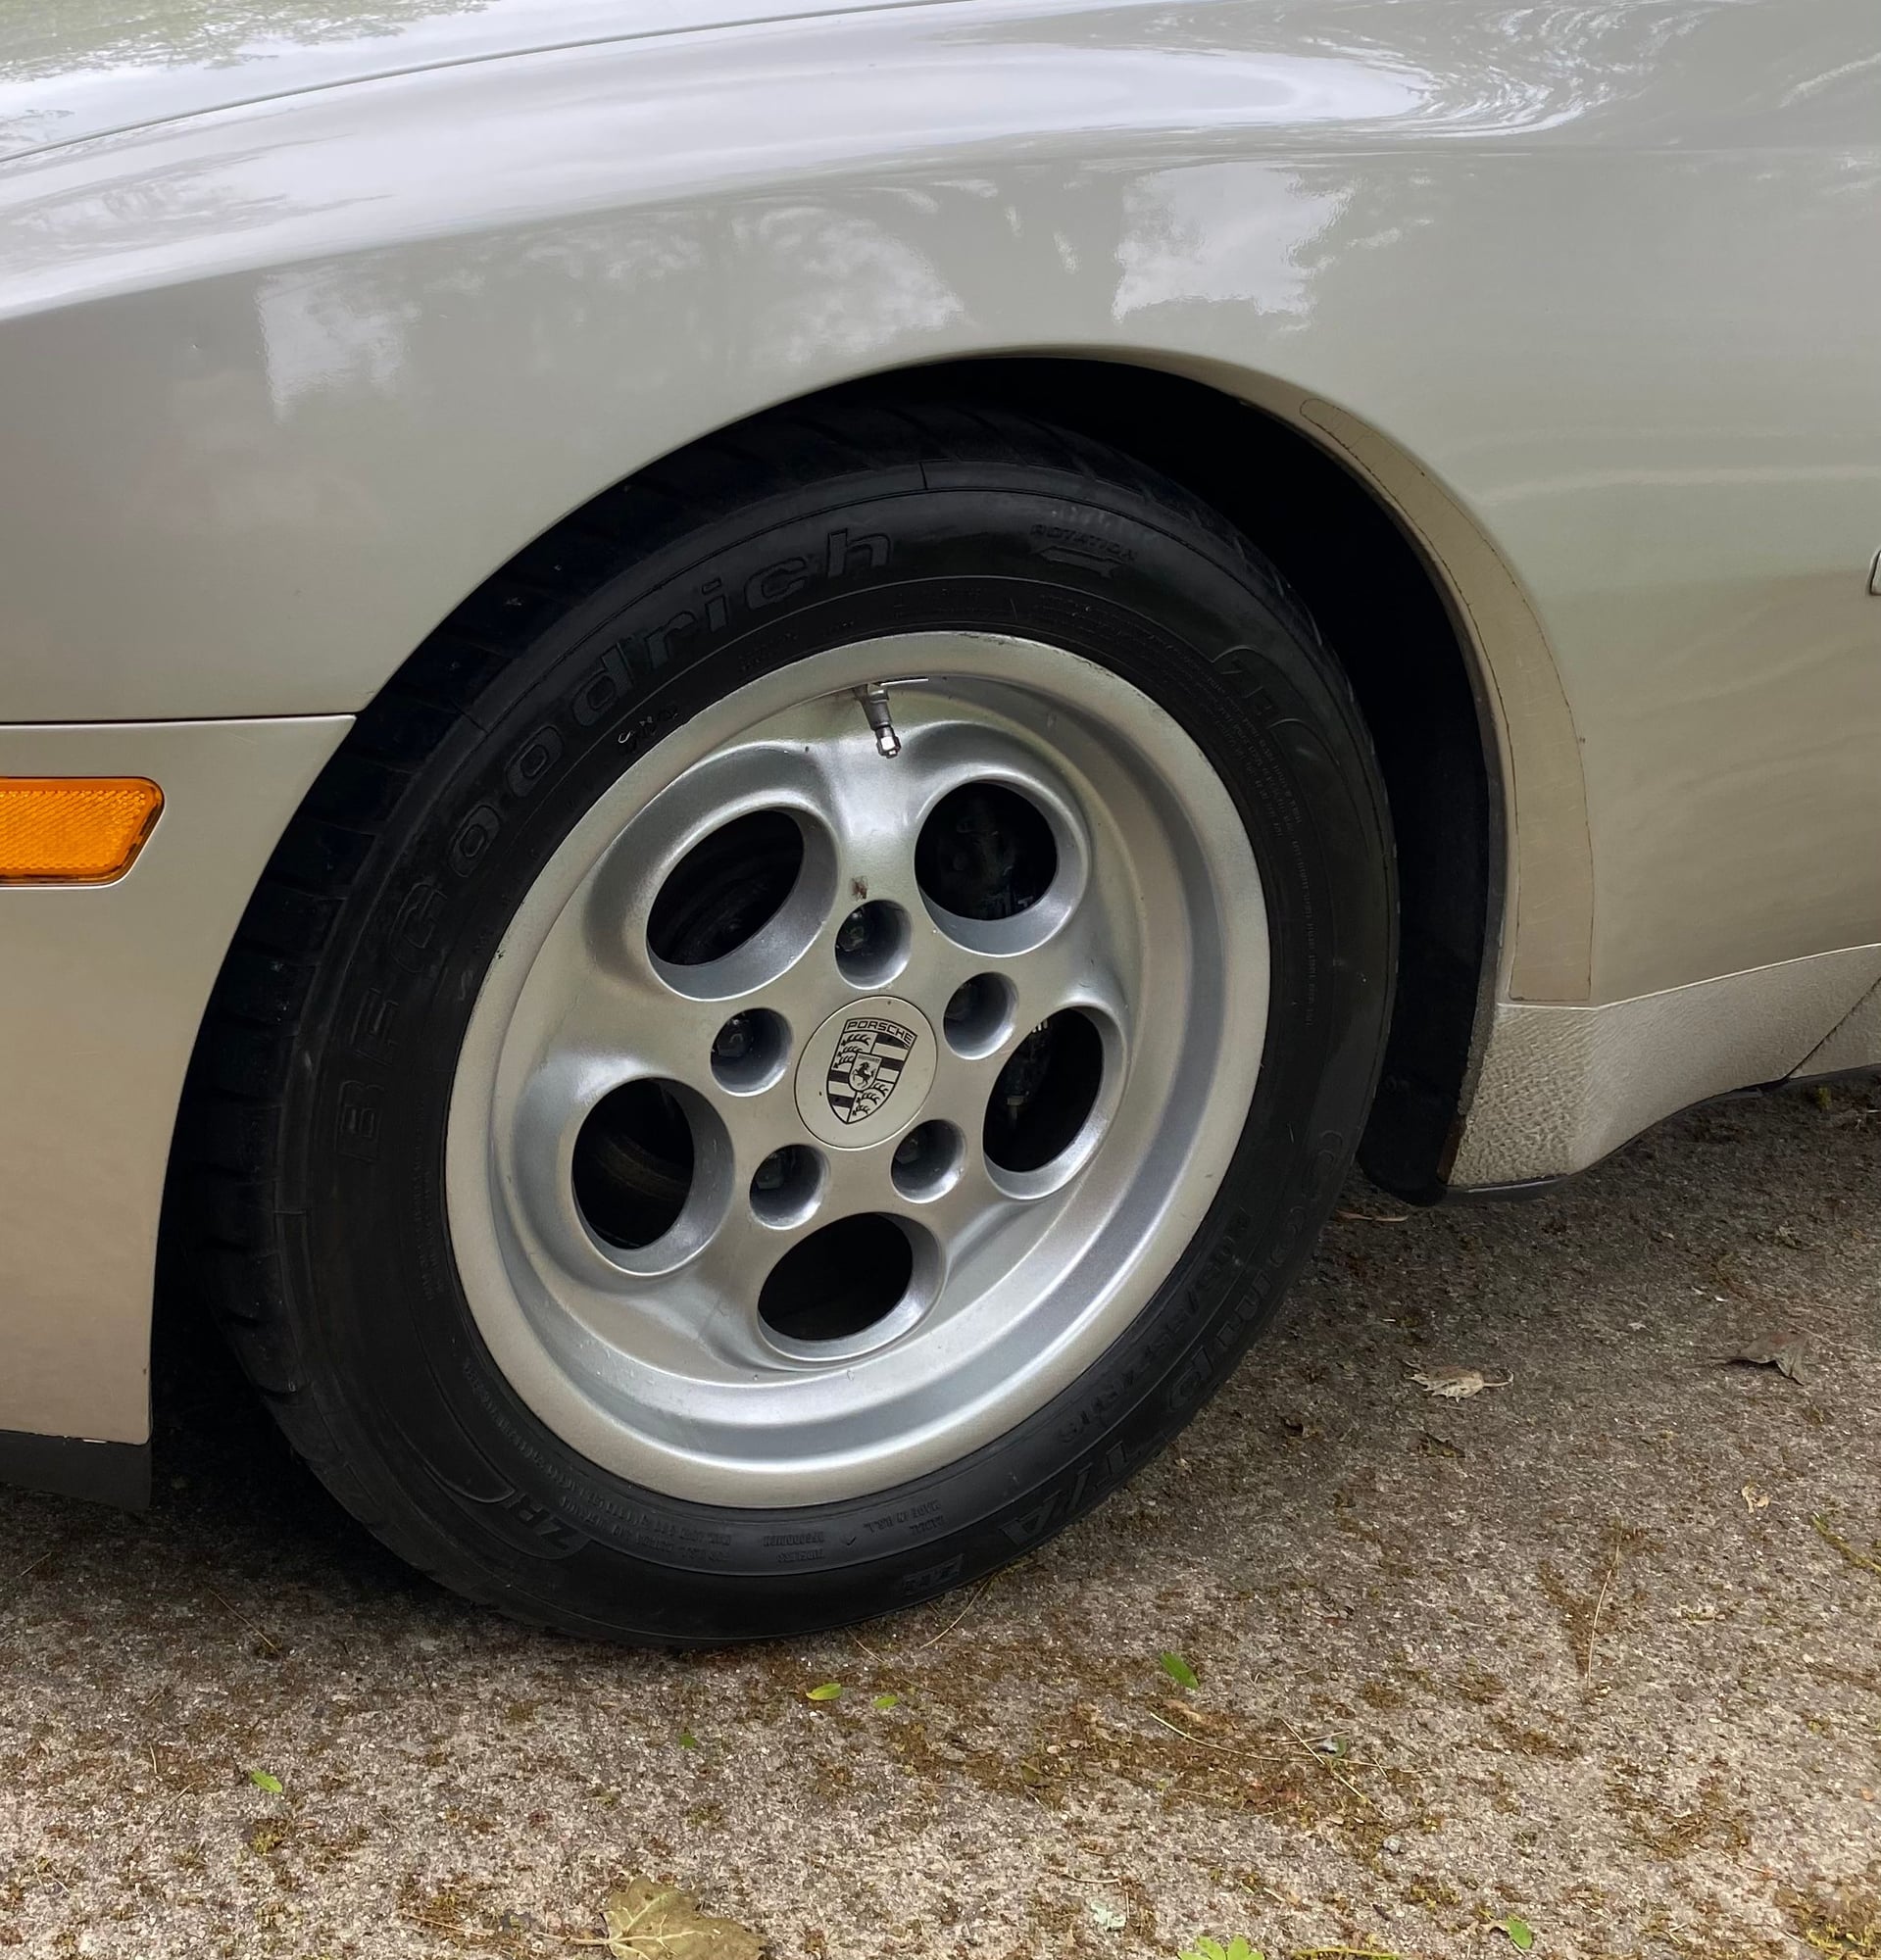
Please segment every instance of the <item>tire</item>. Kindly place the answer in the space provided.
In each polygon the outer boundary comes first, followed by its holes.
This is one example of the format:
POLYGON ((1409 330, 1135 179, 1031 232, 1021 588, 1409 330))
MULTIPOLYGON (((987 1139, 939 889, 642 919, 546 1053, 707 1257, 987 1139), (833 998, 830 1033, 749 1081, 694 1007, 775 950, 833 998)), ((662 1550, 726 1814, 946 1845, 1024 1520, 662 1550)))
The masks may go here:
POLYGON ((823 1629, 910 1604, 988 1573, 1083 1514, 1171 1440, 1272 1314, 1346 1175, 1377 1078, 1394 979, 1395 883, 1383 790, 1350 688, 1273 570, 1214 514, 1124 457, 1020 416, 838 406, 767 417, 662 465, 568 519, 458 609, 362 716, 274 854, 218 985, 184 1101, 171 1228, 297 1452, 389 1547, 447 1586, 525 1621, 586 1635, 681 1646, 823 1629), (762 812, 705 845, 660 813, 722 768, 806 768, 858 839, 956 737, 1035 803, 1030 816, 982 783, 869 848, 926 855, 875 946, 858 924, 866 882, 827 858, 817 814, 762 812), (686 992, 671 1011, 621 1012, 619 1044, 683 1049, 700 1014, 739 1018, 697 1074, 626 1086, 603 1122, 610 1037, 572 1036, 654 975, 686 992), (859 1223, 778 1225, 817 1247, 752 1303, 735 1296, 769 1223, 905 1171, 930 1183, 859 1223), (755 701, 835 731, 828 742, 706 737, 755 701), (1093 950, 1034 967, 1005 952, 1045 931, 1062 884, 1093 950), (859 681, 878 653, 902 759, 877 759, 859 681), (864 1061, 845 1061, 856 1016, 812 1056, 807 1020, 868 996, 864 1061), (767 1019, 738 978, 758 946, 796 1004, 767 1019), (906 977, 965 957, 992 971, 938 1001, 906 977), (909 1364, 942 1319, 975 1360, 909 1364), (845 1128, 898 1067, 866 1150, 845 1128), (927 1041, 929 1103, 892 1114, 927 1041), (759 1104, 787 1152, 751 1170, 759 1104), (970 1185, 945 1232, 918 1205, 970 1185), (694 1210, 733 1251, 691 1252, 694 1210), (1073 1004, 1025 1032, 1056 985, 1073 1004))

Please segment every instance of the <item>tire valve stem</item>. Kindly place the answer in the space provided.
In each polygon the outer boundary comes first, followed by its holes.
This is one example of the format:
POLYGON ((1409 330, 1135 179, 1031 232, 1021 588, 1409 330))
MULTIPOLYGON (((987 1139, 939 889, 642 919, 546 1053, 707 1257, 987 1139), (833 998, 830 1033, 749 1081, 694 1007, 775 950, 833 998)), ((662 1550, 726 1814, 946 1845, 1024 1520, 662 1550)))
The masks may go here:
POLYGON ((855 693, 862 706, 869 726, 874 733, 877 750, 883 758, 892 760, 901 754, 902 742, 893 724, 887 691, 883 683, 875 682, 855 689, 855 693))

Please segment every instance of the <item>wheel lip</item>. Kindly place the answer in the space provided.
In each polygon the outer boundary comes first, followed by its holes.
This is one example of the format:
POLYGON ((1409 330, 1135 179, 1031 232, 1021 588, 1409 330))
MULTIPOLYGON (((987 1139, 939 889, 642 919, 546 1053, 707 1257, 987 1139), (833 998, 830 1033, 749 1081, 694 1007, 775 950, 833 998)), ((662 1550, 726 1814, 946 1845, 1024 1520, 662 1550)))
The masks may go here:
MULTIPOLYGON (((450 1235, 470 1310, 496 1365, 524 1402, 562 1441, 610 1472, 671 1497, 762 1510, 869 1495, 944 1467, 1018 1424, 1072 1383, 1116 1343, 1168 1276, 1206 1216, 1244 1128, 1266 1038, 1270 963, 1265 907, 1252 845, 1226 787, 1186 730, 1151 697, 1100 662, 1038 641, 982 633, 912 633, 850 643, 772 670, 718 700, 635 760, 571 829, 519 905, 480 987, 458 1060, 447 1120, 445 1185, 450 1235), (1073 689, 1077 708, 1131 750, 1163 799, 1186 813, 1207 873, 1219 953, 1221 1084, 1198 1116, 1170 1189, 1124 1265, 1105 1276, 1088 1309, 1035 1359, 1020 1396, 988 1394, 910 1429, 860 1465, 854 1452, 809 1454, 771 1464, 673 1448, 662 1438, 632 1431, 587 1397, 531 1329, 507 1273, 487 1140, 503 1034, 542 942, 633 812, 718 749, 793 706, 884 676, 995 683, 1047 696, 1073 689)), ((1086 1154, 1102 1125, 1093 1116, 1073 1148, 1086 1154)), ((856 1340, 857 1358, 895 1343, 856 1340)), ((622 1272, 616 1249, 601 1249, 603 1264, 622 1272)), ((1041 1173, 1006 1174, 1021 1186, 1041 1173)), ((818 1345, 817 1362, 839 1357, 818 1345)))

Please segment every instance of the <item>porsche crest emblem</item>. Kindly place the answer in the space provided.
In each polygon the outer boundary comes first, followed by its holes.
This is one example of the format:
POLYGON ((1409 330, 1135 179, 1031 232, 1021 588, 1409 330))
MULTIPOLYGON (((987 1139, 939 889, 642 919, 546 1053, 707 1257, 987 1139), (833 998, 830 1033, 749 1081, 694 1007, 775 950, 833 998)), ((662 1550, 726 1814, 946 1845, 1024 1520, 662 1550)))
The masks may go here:
POLYGON ((875 1017, 853 1017, 843 1022, 827 1071, 826 1092, 830 1109, 844 1125, 864 1122, 886 1104, 900 1080, 917 1037, 914 1031, 894 1021, 875 1017))

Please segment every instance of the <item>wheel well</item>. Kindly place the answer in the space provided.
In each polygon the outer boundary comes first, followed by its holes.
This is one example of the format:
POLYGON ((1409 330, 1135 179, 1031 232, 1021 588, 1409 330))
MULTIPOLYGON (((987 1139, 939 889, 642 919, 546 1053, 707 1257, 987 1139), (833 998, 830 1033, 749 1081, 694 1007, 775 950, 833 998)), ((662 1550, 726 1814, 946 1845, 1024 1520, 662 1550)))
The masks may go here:
POLYGON ((1440 582, 1392 514, 1342 465, 1275 416, 1191 379, 1114 362, 1029 357, 966 361, 881 376, 839 392, 888 403, 917 399, 1018 410, 1110 444, 1167 475, 1229 518, 1273 561, 1308 607, 1352 681, 1381 761, 1399 861, 1401 916, 1399 986, 1383 1073, 1360 1157, 1374 1181, 1409 1200, 1440 1197, 1473 1063, 1478 1009, 1492 976, 1502 890, 1500 802, 1491 778, 1493 750, 1465 648, 1440 582))
MULTIPOLYGON (((1398 989, 1382 1076, 1359 1155, 1368 1175, 1394 1194, 1426 1202, 1441 1197, 1474 1062, 1477 1017, 1491 975, 1500 903, 1502 838, 1487 737, 1467 654, 1441 585, 1394 515, 1342 465, 1279 418, 1206 384, 1156 369, 1078 358, 1012 357, 962 361, 892 372, 807 398, 892 408, 939 401, 957 409, 1007 409, 1108 444, 1167 476, 1235 524, 1273 562, 1306 605, 1352 682, 1381 763, 1398 859, 1401 912, 1398 989)), ((637 474, 596 501, 608 502, 640 481, 637 474)), ((559 525, 513 562, 555 540, 559 525)), ((665 471, 687 451, 651 466, 665 471)))

